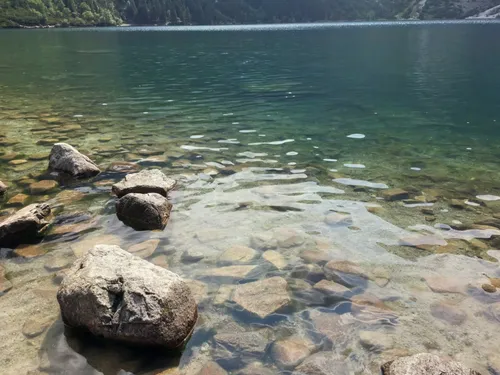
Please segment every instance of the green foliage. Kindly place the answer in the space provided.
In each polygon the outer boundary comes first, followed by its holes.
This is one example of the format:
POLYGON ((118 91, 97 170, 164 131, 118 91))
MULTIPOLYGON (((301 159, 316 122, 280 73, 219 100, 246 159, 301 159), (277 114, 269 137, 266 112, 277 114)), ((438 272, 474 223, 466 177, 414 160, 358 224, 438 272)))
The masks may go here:
MULTIPOLYGON (((427 0, 423 9, 416 12, 418 1, 413 0, 236 0, 0 0, 0 27, 32 26, 45 25, 78 26, 95 25, 99 26, 116 25, 124 22, 134 24, 225 24, 258 23, 311 22, 326 21, 394 19, 398 18, 419 17, 423 19, 460 18, 465 16, 460 0, 427 0)), ((490 0, 492 6, 500 4, 500 0, 490 0)))

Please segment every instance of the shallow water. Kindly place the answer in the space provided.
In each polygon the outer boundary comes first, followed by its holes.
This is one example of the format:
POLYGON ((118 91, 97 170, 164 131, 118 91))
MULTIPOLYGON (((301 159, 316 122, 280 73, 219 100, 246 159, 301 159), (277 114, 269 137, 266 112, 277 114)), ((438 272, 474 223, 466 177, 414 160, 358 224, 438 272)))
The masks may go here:
POLYGON ((499 275, 496 250, 500 219, 498 149, 500 113, 500 49, 494 37, 500 32, 500 23, 476 23, 351 24, 261 28, 167 29, 142 28, 70 30, 0 31, 0 83, 0 179, 9 185, 1 213, 8 216, 16 207, 7 202, 19 192, 29 195, 24 203, 48 201, 55 207, 56 219, 50 233, 38 246, 22 251, 0 250, 7 281, 0 279, 0 286, 13 286, 0 297, 0 361, 4 373, 153 374, 179 366, 182 373, 195 374, 199 365, 211 357, 232 373, 257 360, 276 373, 294 371, 280 369, 273 352, 273 342, 296 334, 314 341, 312 352, 336 352, 351 374, 374 374, 383 362, 405 354, 429 351, 452 356, 485 374, 500 372, 498 352, 499 292, 486 293, 481 286, 499 275), (64 332, 55 298, 60 271, 95 243, 119 244, 125 249, 148 240, 152 247, 137 254, 186 277, 199 300, 200 321, 184 353, 149 353, 64 332), (113 162, 135 162, 140 168, 159 168, 181 182, 171 197, 175 208, 164 232, 136 232, 116 220, 110 186, 125 175, 113 162), (92 180, 63 183, 52 191, 33 196, 29 185, 35 181, 54 178, 45 171, 51 145, 57 141, 67 141, 92 157, 106 171, 92 180), (234 286, 279 275, 287 280, 292 304, 263 320, 252 317, 226 295, 234 286), (328 277, 322 269, 326 260, 351 261, 363 269, 363 277, 348 277, 343 282, 352 290, 340 296, 325 295, 316 283, 328 277), (257 266, 246 275, 218 276, 221 268, 238 263, 220 259, 223 253, 234 245, 250 246, 259 252, 248 264, 257 266), (217 334, 255 331, 268 345, 257 353, 223 351, 217 334), (383 200, 387 188, 402 188, 410 194, 406 201, 383 200), (278 244, 270 246, 278 255, 257 247, 262 236, 278 244), (195 253, 196 262, 182 254, 195 253))

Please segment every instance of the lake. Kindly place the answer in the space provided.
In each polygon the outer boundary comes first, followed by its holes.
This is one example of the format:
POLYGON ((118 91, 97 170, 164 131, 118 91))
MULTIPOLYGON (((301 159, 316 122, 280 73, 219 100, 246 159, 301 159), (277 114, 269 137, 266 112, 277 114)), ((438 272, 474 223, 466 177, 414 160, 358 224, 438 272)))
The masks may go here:
POLYGON ((4 218, 31 202, 48 202, 55 208, 55 223, 41 243, 13 250, 0 249, 0 365, 4 374, 178 374, 196 374, 205 361, 214 360, 230 374, 306 374, 304 363, 319 364, 323 355, 334 359, 321 374, 377 374, 381 364, 404 355, 428 351, 453 357, 483 374, 500 374, 499 338, 495 335, 500 323, 500 293, 493 287, 499 277, 500 219, 500 22, 422 22, 210 27, 152 27, 26 30, 0 30, 0 180, 9 185, 0 213, 4 218), (62 325, 55 295, 65 269, 88 249, 97 244, 115 244, 186 278, 198 302, 200 319, 183 353, 150 352, 74 334, 62 325), (174 206, 166 231, 136 232, 116 219, 111 187, 129 171, 156 167, 180 182, 170 198, 174 206), (46 171, 50 149, 55 142, 68 142, 95 160, 104 172, 90 180, 63 182, 51 190, 33 192, 30 186, 38 180, 55 179, 46 171), (286 279, 289 304, 265 318, 256 318, 231 297, 240 285, 273 277, 286 279), (289 349, 295 360, 284 361, 289 349))

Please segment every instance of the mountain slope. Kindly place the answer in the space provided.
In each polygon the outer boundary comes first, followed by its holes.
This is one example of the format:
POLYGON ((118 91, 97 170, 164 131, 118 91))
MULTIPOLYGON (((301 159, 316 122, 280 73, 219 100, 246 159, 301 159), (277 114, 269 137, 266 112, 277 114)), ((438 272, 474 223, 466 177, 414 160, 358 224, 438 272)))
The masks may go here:
MULTIPOLYGON (((209 24, 271 23, 333 21, 346 20, 411 19, 456 19, 479 14, 500 4, 500 0, 0 0, 0 27, 34 26, 47 25, 75 26, 92 25, 115 25, 123 23, 140 24, 209 24)), ((499 12, 486 14, 491 18, 499 12)))

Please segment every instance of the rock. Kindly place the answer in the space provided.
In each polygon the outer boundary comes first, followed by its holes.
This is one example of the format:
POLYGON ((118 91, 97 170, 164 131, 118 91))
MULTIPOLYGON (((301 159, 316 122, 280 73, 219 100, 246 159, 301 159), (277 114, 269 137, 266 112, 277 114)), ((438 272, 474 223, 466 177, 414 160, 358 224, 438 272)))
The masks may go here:
POLYGON ((40 246, 36 245, 20 245, 14 250, 14 254, 21 257, 27 258, 31 258, 43 255, 47 253, 47 250, 40 246))
POLYGON ((347 214, 344 214, 335 212, 329 214, 325 216, 325 223, 332 226, 345 226, 347 227, 353 225, 353 221, 351 216, 347 214))
POLYGON ((291 270, 290 275, 292 278, 305 279, 315 283, 325 278, 325 275, 322 268, 316 264, 300 264, 296 266, 291 270))
POLYGON ((460 325, 466 320, 467 314, 463 311, 447 303, 441 302, 438 302, 431 304, 430 309, 432 315, 436 318, 444 321, 452 325, 460 325))
POLYGON ((7 188, 7 184, 6 186, 1 180, 0 182, 0 195, 2 195, 6 192, 7 188))
POLYGON ((465 203, 462 201, 458 199, 451 199, 450 202, 450 206, 457 209, 465 209, 466 207, 465 203))
POLYGON ((151 262, 156 265, 163 268, 167 268, 169 267, 168 258, 165 254, 161 254, 156 256, 151 259, 151 262))
POLYGON ((44 194, 54 189, 59 185, 56 181, 52 180, 43 180, 34 183, 30 185, 30 193, 34 195, 43 194, 44 194))
POLYGON ((159 245, 160 241, 159 239, 152 239, 129 247, 128 251, 133 254, 139 257, 144 258, 150 257, 155 251, 159 245))
POLYGON ((28 338, 33 338, 38 336, 45 332, 49 326, 56 318, 42 317, 43 318, 37 317, 31 317, 26 320, 22 328, 22 334, 28 338))
POLYGON ((233 300, 246 311, 263 319, 285 307, 291 303, 291 299, 288 293, 286 280, 280 277, 273 277, 271 278, 245 284, 238 285, 234 293, 233 300))
POLYGON ((216 363, 216 362, 210 361, 206 363, 205 363, 201 369, 197 374, 198 375, 227 375, 228 373, 220 366, 216 363))
POLYGON ((0 296, 2 293, 6 293, 8 291, 12 288, 12 284, 11 283, 5 276, 5 270, 2 264, 0 264, 0 296))
POLYGON ((316 289, 330 296, 341 297, 345 295, 346 293, 350 292, 350 289, 340 284, 327 280, 321 280, 313 286, 315 290, 316 289))
POLYGON ((315 344, 308 338, 297 336, 293 336, 282 340, 276 341, 273 345, 271 351, 271 356, 279 367, 286 370, 289 370, 294 368, 305 360, 315 349, 315 344))
POLYGON ((51 212, 50 206, 46 204, 32 204, 20 210, 0 223, 0 247, 10 247, 18 244, 27 242, 41 236, 49 223, 47 219, 51 212))
POLYGON ((61 254, 54 252, 52 252, 46 256, 46 260, 44 264, 45 269, 51 272, 59 271, 63 269, 67 268, 71 266, 74 260, 74 258, 65 254, 61 254))
POLYGON ((227 264, 244 264, 250 262, 257 257, 259 253, 253 249, 245 246, 235 245, 223 252, 218 259, 220 263, 227 264))
POLYGON ((139 194, 155 193, 167 197, 168 192, 174 188, 176 184, 176 181, 167 177, 159 170, 154 169, 152 170, 144 170, 138 173, 128 175, 120 182, 112 186, 112 192, 120 198, 131 193, 141 193, 139 194))
POLYGON ((279 270, 284 269, 287 265, 288 264, 284 257, 278 252, 274 250, 268 250, 263 253, 262 257, 267 261, 272 264, 275 268, 279 270))
POLYGON ((250 241, 253 248, 261 250, 275 249, 278 245, 277 241, 274 237, 272 232, 261 232, 263 233, 258 233, 253 235, 250 241))
POLYGON ((496 287, 490 284, 483 284, 482 287, 483 290, 488 293, 495 293, 496 291, 496 287))
POLYGON ((305 262, 309 263, 324 264, 331 260, 331 257, 327 250, 312 249, 314 250, 305 250, 300 253, 300 258, 302 258, 305 262))
POLYGON ((427 284, 432 291, 436 293, 465 293, 465 288, 462 280, 457 278, 440 276, 441 275, 435 275, 433 276, 425 276, 425 280, 427 284))
POLYGON ((409 194, 407 191, 397 188, 393 188, 395 189, 387 189, 381 192, 381 195, 385 200, 390 201, 395 201, 409 199, 409 194))
POLYGON ((343 340, 346 340, 354 328, 353 325, 357 322, 351 314, 340 315, 332 313, 323 312, 318 310, 313 310, 308 314, 316 331, 340 347, 343 340))
POLYGON ((20 165, 28 163, 28 160, 24 159, 15 159, 17 160, 13 160, 9 161, 8 165, 14 165, 12 166, 20 165))
POLYGON ((9 161, 14 159, 19 155, 16 153, 8 153, 0 156, 0 160, 5 161, 9 161))
POLYGON ((15 195, 15 196, 8 200, 7 205, 12 206, 23 206, 28 202, 30 197, 28 195, 20 193, 20 194, 15 195))
POLYGON ((85 196, 85 194, 79 191, 71 190, 65 190, 55 195, 55 200, 60 203, 67 204, 75 203, 76 202, 82 200, 85 196))
POLYGON ((177 275, 132 255, 117 246, 97 245, 75 262, 62 282, 57 294, 63 320, 68 326, 85 328, 95 335, 128 343, 163 346, 169 348, 178 348, 189 338, 197 319, 197 307, 188 285, 177 275))
POLYGON ((235 285, 228 285, 224 284, 219 286, 219 288, 215 296, 213 301, 214 305, 225 305, 230 301, 232 300, 232 296, 234 291, 236 287, 235 285))
POLYGON ((348 368, 347 364, 344 359, 334 352, 319 352, 307 358, 302 364, 297 367, 293 373, 293 375, 348 375, 351 373, 348 368))
POLYGON ((393 337, 386 333, 375 331, 362 331, 358 333, 361 345, 371 352, 381 352, 385 350, 390 349, 393 345, 393 337))
POLYGON ((267 345, 267 341, 263 336, 256 332, 236 332, 234 333, 221 333, 214 336, 215 343, 222 348, 232 354, 238 356, 238 353, 243 353, 246 355, 255 356, 259 357, 264 355, 267 345))
POLYGON ((99 244, 112 245, 120 246, 121 242, 120 238, 116 236, 109 234, 99 235, 90 237, 86 237, 77 242, 73 242, 70 246, 75 256, 79 257, 83 256, 88 250, 99 244))
POLYGON ((274 371, 269 368, 265 367, 261 362, 252 362, 247 366, 237 372, 236 371, 236 375, 276 375, 279 373, 276 371, 274 371))
POLYGON ((206 277, 225 278, 229 278, 237 280, 244 279, 258 266, 254 265, 242 265, 240 266, 233 266, 221 267, 213 269, 209 269, 202 272, 201 275, 206 277))
POLYGON ((181 261, 185 263, 195 263, 200 261, 204 259, 205 255, 200 249, 196 248, 189 248, 182 253, 181 257, 181 261))
POLYGON ((353 282, 351 280, 352 276, 364 279, 369 279, 368 275, 362 268, 355 264, 349 261, 343 261, 333 260, 324 265, 324 271, 327 277, 327 279, 350 286, 353 282))
POLYGON ((302 245, 305 240, 304 236, 299 232, 289 228, 279 228, 274 231, 274 236, 276 239, 279 246, 283 248, 289 248, 302 245))
POLYGON ((440 375, 444 374, 455 375, 481 375, 473 370, 467 368, 460 363, 449 359, 441 358, 435 354, 425 353, 421 353, 412 356, 402 357, 387 363, 382 366, 382 371, 383 375, 440 375))
POLYGON ((136 163, 130 162, 118 161, 110 164, 110 165, 107 169, 107 171, 111 172, 126 173, 134 173, 139 171, 140 169, 140 165, 136 163))
POLYGON ((37 153, 29 155, 28 159, 31 160, 36 161, 45 160, 50 157, 50 153, 48 152, 39 152, 41 153, 37 153))
POLYGON ((156 229, 163 230, 167 224, 170 216, 170 212, 172 208, 172 204, 162 195, 155 193, 144 194, 132 193, 124 196, 117 201, 116 206, 117 217, 125 224, 137 230, 154 230, 156 229))
POLYGON ((56 143, 52 149, 49 158, 49 169, 59 172, 66 173, 77 178, 83 178, 92 177, 100 173, 100 170, 94 162, 89 158, 81 153, 73 147, 65 143, 56 143))
POLYGON ((188 286, 197 304, 199 304, 204 300, 208 298, 208 286, 206 283, 196 280, 192 280, 186 279, 185 282, 188 286))

